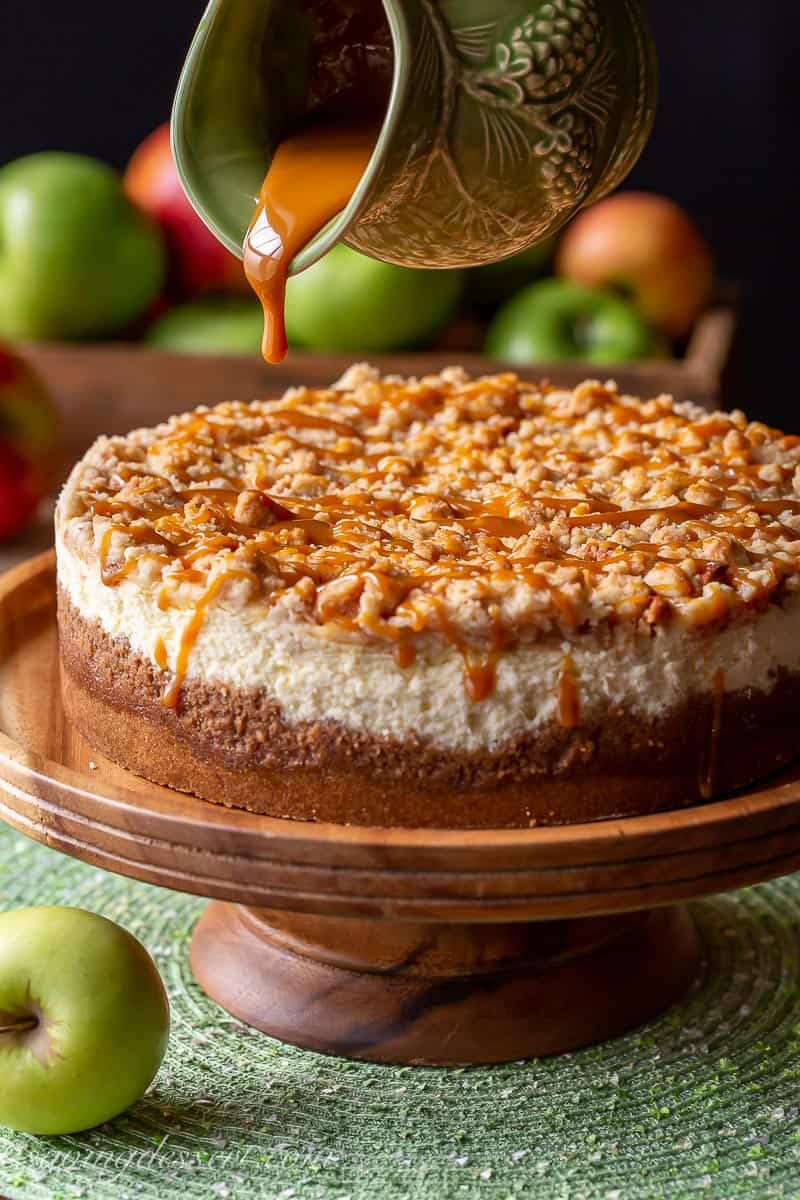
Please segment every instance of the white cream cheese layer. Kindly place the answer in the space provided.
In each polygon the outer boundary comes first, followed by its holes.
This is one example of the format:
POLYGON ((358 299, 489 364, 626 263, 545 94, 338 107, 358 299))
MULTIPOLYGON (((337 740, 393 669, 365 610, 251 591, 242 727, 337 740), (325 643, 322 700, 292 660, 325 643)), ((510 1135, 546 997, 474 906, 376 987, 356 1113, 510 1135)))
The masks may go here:
MULTIPOLYGON (((235 687, 260 687, 276 700, 289 723, 331 719, 348 729, 403 739, 416 734, 443 748, 472 751, 494 748, 557 719, 559 682, 567 652, 575 664, 581 712, 586 717, 620 706, 648 718, 681 705, 691 696, 712 689, 717 671, 723 670, 725 690, 771 690, 780 667, 800 672, 800 601, 795 598, 784 608, 773 607, 756 619, 735 624, 714 637, 680 628, 675 622, 647 638, 621 627, 603 642, 589 635, 567 643, 547 642, 507 651, 498 662, 496 688, 487 700, 473 704, 465 693, 463 660, 455 650, 418 660, 407 670, 398 669, 387 649, 327 641, 258 603, 235 610, 211 606, 189 659, 188 676, 235 687)), ((84 561, 60 538, 57 546, 59 583, 83 619, 97 622, 110 637, 126 639, 133 652, 156 663, 156 643, 164 642, 169 668, 174 670, 183 633, 192 612, 157 607, 157 592, 128 579, 111 588, 101 581, 97 560, 84 561)))

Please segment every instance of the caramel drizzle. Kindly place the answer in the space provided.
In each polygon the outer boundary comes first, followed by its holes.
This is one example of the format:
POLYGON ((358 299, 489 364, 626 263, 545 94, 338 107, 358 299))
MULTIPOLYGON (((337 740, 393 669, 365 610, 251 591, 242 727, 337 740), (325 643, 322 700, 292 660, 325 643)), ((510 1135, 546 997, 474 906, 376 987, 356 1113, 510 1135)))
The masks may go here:
POLYGON ((343 122, 314 123, 285 138, 277 147, 262 188, 258 205, 244 243, 244 262, 247 278, 263 306, 265 321, 262 347, 264 358, 271 363, 281 362, 287 351, 284 306, 289 268, 293 258, 347 205, 366 169, 375 147, 379 130, 379 121, 373 120, 360 124, 351 119, 343 122))
POLYGON ((723 707, 725 684, 725 677, 724 670, 720 668, 714 672, 712 680, 711 722, 707 758, 701 770, 699 785, 700 794, 703 799, 710 800, 714 793, 714 781, 716 773, 722 729, 723 707))
POLYGON ((577 671, 571 655, 566 655, 563 662, 558 685, 558 721, 560 726, 567 730, 571 730, 579 726, 581 713, 577 671))
POLYGON ((465 665, 465 686, 468 699, 474 703, 482 702, 491 696, 495 688, 497 667, 506 643, 506 633, 495 617, 488 650, 485 657, 474 658, 474 652, 459 646, 465 665))
MULTIPOLYGON (((361 393, 304 392, 276 404, 230 405, 180 421, 146 448, 144 463, 116 466, 113 479, 92 484, 82 494, 89 513, 108 520, 100 542, 101 575, 107 586, 117 586, 149 557, 173 586, 160 589, 159 607, 173 607, 174 584, 183 582, 204 588, 184 631, 166 704, 177 704, 193 646, 225 579, 244 575, 257 592, 269 576, 268 603, 304 580, 312 587, 308 618, 337 632, 389 642, 398 668, 407 669, 415 659, 414 637, 429 630, 443 636, 464 658, 466 692, 475 703, 485 699, 494 689, 497 661, 516 635, 490 610, 484 646, 468 644, 444 614, 440 591, 455 581, 477 582, 488 597, 495 587, 518 582, 542 593, 563 627, 577 631, 583 619, 580 601, 549 577, 552 566, 573 570, 575 596, 617 565, 641 576, 654 566, 691 558, 697 571, 724 571, 725 586, 734 593, 747 581, 752 604, 764 604, 798 566, 795 549, 776 559, 772 549, 800 541, 800 535, 777 518, 800 513, 800 499, 751 494, 762 465, 722 451, 719 441, 735 428, 727 417, 692 423, 671 413, 679 429, 718 440, 702 452, 718 472, 708 485, 717 498, 704 504, 682 500, 625 508, 598 492, 598 481, 572 473, 561 493, 498 482, 485 498, 475 499, 459 490, 474 487, 468 473, 444 490, 433 468, 454 458, 477 464, 478 449, 459 448, 473 421, 497 420, 500 431, 480 454, 492 453, 529 418, 561 420, 560 411, 547 412, 547 392, 504 375, 463 384, 407 385, 388 380, 361 393), (316 474, 329 485, 322 494, 272 494, 276 469, 293 450, 313 454, 316 474), (764 568, 756 587, 744 567, 709 560, 699 549, 708 536, 747 541, 757 535, 768 549, 748 549, 747 563, 764 568), (417 429, 425 447, 416 463, 386 447, 372 450, 370 426, 387 409, 412 445, 411 430, 417 429), (437 554, 409 569, 405 562, 417 548, 402 524, 426 520, 435 528, 437 554), (542 533, 551 513, 567 531, 599 530, 575 550, 542 533), (254 525, 237 518, 237 504, 245 488, 256 495, 262 521, 254 525), (449 404, 460 408, 460 423, 436 428, 428 423, 449 404), (626 544, 615 539, 617 529, 634 530, 650 521, 650 533, 626 544), (661 527, 682 528, 681 543, 653 540, 661 527), (348 410, 344 420, 310 410, 321 403, 348 410), (135 501, 120 495, 120 485, 137 485, 135 501), (217 558, 224 568, 209 582, 210 561, 217 558), (147 459, 168 462, 152 475, 147 459), (114 553, 115 537, 122 539, 124 554, 114 553)), ((618 456, 627 471, 632 463, 683 464, 664 437, 636 434, 650 449, 646 454, 621 445, 618 456)), ((580 718, 574 669, 567 662, 559 680, 559 717, 569 729, 580 718)), ((592 457, 572 447, 568 435, 548 445, 542 434, 534 456, 540 462, 578 464, 592 457)), ((645 418, 639 408, 612 402, 613 394, 600 388, 591 399, 613 419, 640 425, 645 418)), ((784 483, 768 486, 791 488, 792 467, 775 467, 784 483)), ((633 432, 628 428, 613 431, 610 453, 633 432)), ((165 647, 156 657, 167 662, 165 647)))
POLYGON ((162 672, 166 671, 168 664, 168 654, 166 645, 162 637, 158 637, 154 649, 154 657, 157 665, 162 672))
POLYGON ((394 661, 399 670, 407 670, 413 665, 416 660, 416 648, 410 640, 406 639, 402 639, 396 644, 393 654, 394 661))
POLYGON ((188 669, 190 656, 202 629, 210 606, 222 588, 233 577, 246 577, 244 572, 229 571, 221 575, 217 576, 200 599, 195 605, 191 615, 181 634, 173 679, 163 694, 162 701, 165 707, 174 708, 178 706, 181 692, 188 669))

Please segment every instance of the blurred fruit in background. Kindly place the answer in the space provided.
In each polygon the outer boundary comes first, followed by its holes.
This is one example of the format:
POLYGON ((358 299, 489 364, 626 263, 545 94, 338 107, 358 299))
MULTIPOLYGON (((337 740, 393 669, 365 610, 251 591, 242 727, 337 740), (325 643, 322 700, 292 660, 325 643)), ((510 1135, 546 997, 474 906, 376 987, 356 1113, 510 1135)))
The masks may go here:
POLYGON ((428 345, 457 312, 464 288, 463 272, 412 269, 381 263, 339 244, 314 266, 289 280, 286 299, 286 327, 290 344, 331 352, 376 351, 428 345))
MULTIPOLYGON (((605 364, 682 351, 682 343, 712 297, 715 281, 712 254, 691 217, 670 199, 645 192, 616 193, 579 214, 563 234, 496 263, 465 271, 415 270, 377 262, 341 245, 308 270, 289 279, 285 318, 290 345, 311 352, 353 354, 433 347, 454 356, 483 348, 488 355, 530 365, 568 359, 605 364)), ((122 178, 104 164, 73 154, 38 154, 0 167, 0 338, 62 340, 119 337, 186 354, 259 354, 261 313, 247 286, 242 266, 200 221, 183 192, 173 160, 168 125, 160 126, 140 144, 122 178)))
POLYGON ((42 492, 39 487, 34 468, 0 435, 0 542, 21 531, 31 520, 42 498, 42 492))
POLYGON ((649 326, 633 305, 612 293, 584 287, 565 280, 548 279, 531 285, 513 297, 499 312, 489 328, 485 348, 488 355, 516 363, 553 362, 580 360, 597 364, 621 363, 654 355, 657 350, 657 339, 649 326))
POLYGON ((557 239, 552 237, 519 253, 493 263, 474 268, 467 272, 466 303, 482 314, 491 313, 518 291, 546 273, 553 260, 557 239))
POLYGON ((166 259, 162 235, 153 221, 126 198, 118 175, 106 165, 82 156, 59 153, 43 153, 20 159, 0 169, 0 336, 12 339, 72 339, 101 337, 116 333, 135 320, 150 306, 164 282, 166 259))
POLYGON ((226 250, 196 214, 182 188, 172 155, 169 125, 165 123, 147 137, 135 152, 124 174, 124 185, 127 195, 159 224, 165 235, 169 250, 169 290, 174 296, 191 298, 214 292, 247 294, 248 286, 241 263, 226 250))
POLYGON ((41 499, 54 481, 61 446, 60 425, 54 405, 40 380, 21 359, 0 343, 0 541, 23 529, 33 516, 41 499))
POLYGON ((679 339, 688 334, 693 324, 710 300, 714 285, 714 265, 711 251, 695 223, 676 203, 662 196, 640 192, 615 194, 585 210, 571 223, 561 241, 556 260, 557 273, 586 286, 618 288, 630 295, 646 319, 672 339, 679 339))
POLYGON ((264 314, 258 301, 232 297, 213 297, 173 307, 152 324, 145 337, 146 342, 155 347, 182 353, 211 354, 259 355, 263 332, 264 314))
POLYGON ((56 409, 44 384, 26 362, 8 347, 0 343, 0 438, 13 443, 23 456, 35 464, 45 478, 50 478, 57 466, 61 447, 61 425, 56 409))

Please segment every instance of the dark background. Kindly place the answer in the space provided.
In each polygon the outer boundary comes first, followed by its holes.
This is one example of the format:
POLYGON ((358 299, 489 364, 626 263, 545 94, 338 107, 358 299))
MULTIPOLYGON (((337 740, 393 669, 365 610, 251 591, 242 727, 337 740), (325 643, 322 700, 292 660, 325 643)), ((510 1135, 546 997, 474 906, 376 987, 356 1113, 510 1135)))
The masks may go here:
MULTIPOLYGON (((661 104, 653 138, 628 185, 663 191, 688 206, 714 245, 723 278, 742 282, 745 300, 743 352, 736 401, 763 418, 800 426, 800 403, 793 380, 800 347, 796 323, 798 280, 793 262, 797 256, 797 159, 800 121, 798 51, 800 20, 793 0, 649 0, 649 9, 661 59, 662 79, 661 104)), ((52 0, 0 0, 0 162, 34 150, 63 148, 96 155, 122 166, 139 140, 167 116, 179 68, 203 6, 201 0, 143 0, 124 6, 85 0, 65 5, 52 0)))

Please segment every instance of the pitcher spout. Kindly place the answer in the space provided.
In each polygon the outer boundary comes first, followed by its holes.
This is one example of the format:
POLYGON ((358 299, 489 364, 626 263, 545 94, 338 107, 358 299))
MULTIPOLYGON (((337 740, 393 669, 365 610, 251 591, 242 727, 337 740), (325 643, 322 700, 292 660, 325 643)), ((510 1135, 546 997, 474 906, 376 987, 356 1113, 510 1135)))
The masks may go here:
POLYGON ((372 257, 408 267, 470 267, 504 258, 552 235, 582 207, 617 186, 635 163, 650 133, 655 111, 657 62, 640 0, 440 0, 212 0, 193 44, 178 91, 173 122, 176 161, 188 193, 203 219, 232 251, 240 255, 266 173, 282 140, 318 117, 328 119, 346 95, 357 111, 381 101, 374 150, 343 208, 293 256, 291 273, 310 265, 340 241, 372 257))

